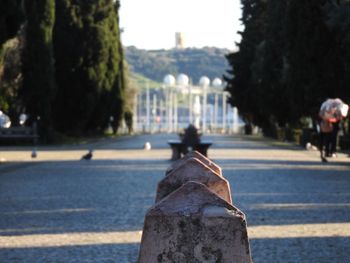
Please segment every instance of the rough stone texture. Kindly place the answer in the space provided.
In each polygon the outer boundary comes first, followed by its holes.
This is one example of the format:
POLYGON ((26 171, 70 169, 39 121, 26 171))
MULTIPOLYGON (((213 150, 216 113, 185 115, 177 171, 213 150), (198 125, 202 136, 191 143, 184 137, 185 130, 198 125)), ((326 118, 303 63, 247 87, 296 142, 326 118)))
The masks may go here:
POLYGON ((180 187, 184 184, 189 181, 197 181, 204 184, 212 191, 225 200, 229 203, 232 203, 231 195, 230 190, 229 183, 226 179, 219 175, 206 165, 197 158, 190 158, 183 161, 180 166, 175 169, 160 181, 157 188, 156 201, 157 202, 168 195, 172 192, 180 187))
POLYGON ((250 252, 245 216, 242 212, 213 193, 204 185, 196 182, 195 182, 189 182, 156 204, 147 212, 145 220, 138 262, 141 263, 165 262, 178 263, 207 263, 211 262, 230 263, 248 263, 252 262, 250 252))
POLYGON ((215 172, 221 176, 222 176, 222 171, 221 167, 220 167, 208 158, 203 155, 197 151, 192 151, 188 153, 184 156, 184 157, 176 161, 170 166, 168 168, 166 171, 166 175, 167 175, 173 171, 173 170, 182 165, 182 163, 191 158, 196 158, 203 162, 203 163, 209 167, 215 172))

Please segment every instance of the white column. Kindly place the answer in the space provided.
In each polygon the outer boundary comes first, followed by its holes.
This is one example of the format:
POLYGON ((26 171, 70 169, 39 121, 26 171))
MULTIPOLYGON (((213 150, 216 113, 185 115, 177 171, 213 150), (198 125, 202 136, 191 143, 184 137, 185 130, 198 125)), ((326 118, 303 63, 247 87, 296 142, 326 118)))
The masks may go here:
POLYGON ((203 104, 202 115, 203 113, 202 120, 202 133, 204 134, 206 131, 207 114, 207 88, 205 85, 203 88, 203 101, 202 106, 203 104))
POLYGON ((227 110, 226 107, 227 103, 226 102, 226 94, 224 91, 222 94, 222 100, 223 98, 222 104, 223 116, 222 114, 223 120, 222 119, 223 128, 223 132, 226 132, 226 115, 227 117, 226 110, 227 110))
POLYGON ((146 131, 149 132, 150 132, 151 124, 151 101, 150 97, 148 84, 147 83, 146 92, 146 131))
POLYGON ((139 128, 140 126, 140 131, 143 132, 144 130, 144 124, 143 107, 144 105, 143 104, 142 95, 143 97, 143 92, 140 92, 138 95, 138 120, 139 118, 138 123, 139 128))
POLYGON ((159 104, 160 112, 160 116, 159 114, 160 118, 159 129, 161 133, 163 126, 163 122, 165 119, 164 111, 163 100, 160 99, 159 104))
POLYGON ((193 117, 192 119, 193 112, 193 110, 192 106, 193 108, 192 97, 192 86, 193 85, 189 84, 189 123, 192 124, 193 122, 193 117))
POLYGON ((178 103, 176 90, 173 95, 175 96, 173 96, 174 104, 174 131, 177 132, 178 128, 178 103))
POLYGON ((134 115, 133 118, 133 126, 134 132, 138 132, 138 93, 135 93, 134 97, 133 114, 134 115))
POLYGON ((238 127, 238 111, 237 107, 233 107, 233 133, 237 133, 239 132, 238 127))
POLYGON ((215 93, 214 110, 214 128, 217 129, 218 123, 218 93, 215 93))
POLYGON ((169 115, 169 89, 166 85, 165 88, 165 93, 164 110, 165 110, 164 113, 164 128, 167 132, 169 129, 169 121, 168 123, 169 115))
POLYGON ((213 104, 209 104, 210 116, 210 130, 211 134, 213 132, 214 122, 214 109, 213 104))
POLYGON ((193 109, 194 117, 194 126, 198 129, 200 128, 200 124, 202 109, 200 108, 204 106, 200 104, 200 95, 196 95, 194 101, 193 109))
POLYGON ((157 95, 155 94, 153 94, 153 99, 152 114, 152 131, 153 133, 156 129, 156 124, 157 108, 157 95))
POLYGON ((172 132, 173 130, 173 94, 171 89, 169 86, 169 95, 168 104, 169 102, 168 107, 168 132, 172 132))

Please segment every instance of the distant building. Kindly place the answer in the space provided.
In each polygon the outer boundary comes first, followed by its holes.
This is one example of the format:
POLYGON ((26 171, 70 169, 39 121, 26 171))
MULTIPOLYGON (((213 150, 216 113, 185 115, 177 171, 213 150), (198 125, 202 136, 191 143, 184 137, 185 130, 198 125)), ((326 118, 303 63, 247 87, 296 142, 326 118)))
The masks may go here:
POLYGON ((175 35, 175 48, 178 49, 183 49, 185 48, 184 39, 184 34, 181 32, 176 32, 175 35))

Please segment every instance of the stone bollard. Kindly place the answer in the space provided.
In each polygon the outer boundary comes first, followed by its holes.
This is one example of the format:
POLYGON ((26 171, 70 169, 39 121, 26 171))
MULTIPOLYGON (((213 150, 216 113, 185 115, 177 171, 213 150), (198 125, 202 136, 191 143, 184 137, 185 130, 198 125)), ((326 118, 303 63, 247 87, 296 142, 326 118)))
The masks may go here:
POLYGON ((183 162, 190 158, 196 158, 203 162, 203 163, 209 167, 215 172, 221 176, 222 176, 222 171, 220 167, 209 159, 197 151, 191 151, 183 157, 183 158, 176 161, 166 170, 166 176, 179 166, 182 165, 183 162))
POLYGON ((188 182, 181 187, 167 196, 148 210, 145 219, 140 250, 139 254, 138 263, 209 263, 213 262, 228 263, 251 263, 250 250, 245 217, 243 213, 208 189, 205 185, 197 182, 188 182))
POLYGON ((206 165, 198 159, 193 157, 186 159, 177 167, 159 182, 158 184, 156 196, 156 202, 158 202, 172 192, 180 187, 184 184, 189 181, 196 181, 204 184, 212 191, 229 203, 232 203, 231 194, 229 183, 226 179, 219 175, 206 165))

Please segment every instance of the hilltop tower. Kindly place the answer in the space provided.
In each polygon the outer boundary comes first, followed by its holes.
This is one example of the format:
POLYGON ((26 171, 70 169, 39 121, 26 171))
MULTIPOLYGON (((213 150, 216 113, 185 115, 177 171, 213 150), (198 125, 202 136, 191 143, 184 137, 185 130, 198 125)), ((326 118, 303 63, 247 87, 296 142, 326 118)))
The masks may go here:
POLYGON ((175 48, 178 49, 183 49, 185 48, 184 39, 184 34, 181 32, 176 32, 175 35, 175 48))

